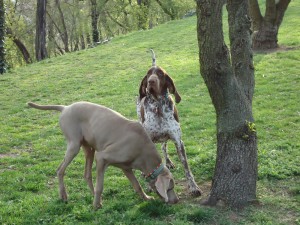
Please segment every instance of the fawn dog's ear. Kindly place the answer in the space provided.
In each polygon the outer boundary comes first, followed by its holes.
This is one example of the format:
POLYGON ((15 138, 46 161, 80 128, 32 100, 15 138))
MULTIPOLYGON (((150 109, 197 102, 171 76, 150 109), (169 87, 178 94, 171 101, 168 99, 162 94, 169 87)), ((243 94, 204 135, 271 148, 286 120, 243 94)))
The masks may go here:
POLYGON ((164 198, 165 202, 168 202, 169 199, 168 198, 167 192, 170 182, 171 178, 167 176, 161 175, 160 174, 157 178, 156 183, 155 181, 155 186, 157 191, 162 198, 164 198))
POLYGON ((147 75, 146 75, 141 82, 139 90, 139 94, 140 100, 144 97, 145 97, 147 93, 146 94, 147 82, 147 75))
POLYGON ((175 102, 178 103, 181 101, 181 97, 178 92, 172 79, 167 73, 166 76, 167 87, 168 87, 170 93, 173 94, 174 94, 175 98, 175 102))

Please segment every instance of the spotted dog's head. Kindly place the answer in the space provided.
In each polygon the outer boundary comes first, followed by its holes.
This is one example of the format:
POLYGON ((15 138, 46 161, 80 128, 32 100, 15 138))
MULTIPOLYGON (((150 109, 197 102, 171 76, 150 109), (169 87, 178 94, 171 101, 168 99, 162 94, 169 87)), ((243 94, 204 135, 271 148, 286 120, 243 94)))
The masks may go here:
POLYGON ((143 79, 140 85, 139 91, 140 99, 141 99, 147 95, 147 93, 150 93, 154 98, 158 98, 159 96, 166 95, 169 91, 169 93, 174 94, 176 103, 178 103, 181 101, 181 97, 176 89, 176 88, 172 79, 161 67, 156 66, 156 61, 155 56, 153 50, 152 51, 152 59, 153 61, 152 66, 148 71, 146 75, 143 79))

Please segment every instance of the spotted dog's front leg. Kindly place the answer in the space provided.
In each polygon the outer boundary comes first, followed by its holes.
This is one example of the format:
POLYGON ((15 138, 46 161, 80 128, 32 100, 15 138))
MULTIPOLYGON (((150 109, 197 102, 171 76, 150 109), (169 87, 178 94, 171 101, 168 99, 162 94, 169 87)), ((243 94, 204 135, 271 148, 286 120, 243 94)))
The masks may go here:
POLYGON ((202 193, 201 189, 198 186, 195 181, 192 173, 190 170, 188 163, 184 146, 184 144, 181 140, 179 141, 175 141, 176 150, 184 168, 186 177, 187 178, 189 193, 193 196, 200 196, 202 193))
POLYGON ((175 168, 175 164, 173 163, 169 157, 168 153, 167 152, 167 142, 163 142, 162 145, 162 152, 163 152, 166 163, 167 168, 169 169, 173 169, 175 168))

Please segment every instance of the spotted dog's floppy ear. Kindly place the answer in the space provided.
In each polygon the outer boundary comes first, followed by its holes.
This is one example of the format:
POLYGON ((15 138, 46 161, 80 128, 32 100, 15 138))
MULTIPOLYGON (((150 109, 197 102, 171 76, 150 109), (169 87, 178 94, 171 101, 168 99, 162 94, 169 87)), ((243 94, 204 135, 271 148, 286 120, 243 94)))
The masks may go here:
POLYGON ((147 83, 147 75, 146 75, 141 82, 139 90, 139 94, 140 100, 144 97, 146 96, 147 92, 146 93, 147 83))
POLYGON ((181 97, 177 91, 177 90, 173 81, 171 77, 167 74, 166 73, 166 78, 167 86, 169 90, 169 91, 172 95, 173 93, 175 97, 175 102, 178 103, 181 101, 181 97))

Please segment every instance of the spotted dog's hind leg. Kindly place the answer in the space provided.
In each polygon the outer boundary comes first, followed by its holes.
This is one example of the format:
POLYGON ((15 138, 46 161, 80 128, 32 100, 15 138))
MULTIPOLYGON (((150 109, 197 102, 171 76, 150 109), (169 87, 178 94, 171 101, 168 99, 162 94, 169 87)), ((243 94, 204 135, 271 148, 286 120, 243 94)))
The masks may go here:
POLYGON ((189 167, 186 154, 184 145, 183 141, 179 140, 181 141, 175 141, 175 145, 177 152, 177 153, 184 168, 185 172, 185 174, 188 184, 189 193, 194 196, 200 196, 202 193, 201 189, 198 186, 195 181, 192 173, 189 167))

